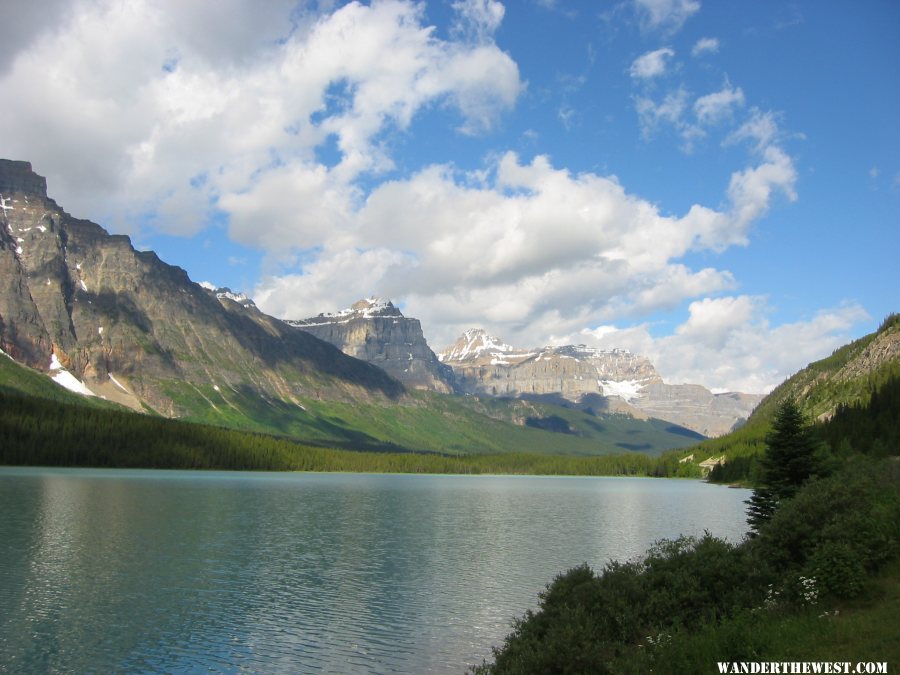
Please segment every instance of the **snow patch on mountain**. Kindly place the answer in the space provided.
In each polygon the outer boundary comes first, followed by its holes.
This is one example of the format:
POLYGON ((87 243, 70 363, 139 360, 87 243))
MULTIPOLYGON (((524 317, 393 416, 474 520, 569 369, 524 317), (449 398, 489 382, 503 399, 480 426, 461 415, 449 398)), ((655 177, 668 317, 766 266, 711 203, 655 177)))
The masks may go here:
POLYGON ((404 318, 402 314, 390 300, 374 296, 358 301, 349 307, 333 313, 321 313, 315 317, 303 320, 294 320, 288 319, 284 321, 292 326, 309 327, 343 324, 359 319, 369 319, 383 317, 395 317, 404 318))
POLYGON ((637 380, 625 380, 621 381, 605 380, 597 380, 605 396, 616 396, 630 403, 632 401, 641 397, 640 391, 644 384, 637 380))
POLYGON ((87 396, 96 396, 96 394, 87 387, 83 382, 79 380, 62 366, 55 353, 51 357, 50 370, 52 374, 51 377, 57 384, 75 393, 87 396))
POLYGON ((126 393, 132 393, 114 377, 112 373, 108 374, 110 380, 121 390, 126 393))
POLYGON ((243 293, 237 293, 226 287, 218 287, 207 281, 201 281, 198 285, 213 294, 218 299, 227 299, 237 303, 244 307, 255 307, 253 300, 243 293))

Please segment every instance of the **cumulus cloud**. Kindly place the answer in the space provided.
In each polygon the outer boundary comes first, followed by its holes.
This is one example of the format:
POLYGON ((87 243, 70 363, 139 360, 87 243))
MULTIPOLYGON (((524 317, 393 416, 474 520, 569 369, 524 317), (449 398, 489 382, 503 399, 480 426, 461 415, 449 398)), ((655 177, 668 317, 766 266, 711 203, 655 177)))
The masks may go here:
MULTIPOLYGON (((320 14, 298 12, 292 0, 258 3, 234 0, 209 5, 168 0, 136 0, 126 3, 87 0, 72 4, 67 20, 40 26, 23 14, 24 37, 1 53, 0 84, 9 95, 0 122, 3 155, 30 160, 49 180, 60 204, 120 231, 156 230, 192 235, 223 216, 232 239, 263 252, 274 266, 253 292, 259 307, 278 316, 300 318, 338 309, 373 293, 394 298, 422 322, 433 345, 449 344, 464 328, 482 324, 521 345, 542 344, 552 330, 562 335, 733 291, 738 283, 727 270, 686 266, 685 254, 746 244, 749 230, 779 195, 794 199, 795 169, 780 140, 776 116, 754 109, 725 143, 749 143, 753 161, 729 177, 720 206, 695 205, 675 216, 626 189, 614 176, 570 172, 543 155, 527 158, 502 151, 469 174, 443 163, 394 174, 393 134, 409 130, 422 110, 447 109, 461 134, 484 134, 516 103, 524 88, 516 63, 492 41, 505 12, 496 0, 458 0, 452 4, 457 19, 447 40, 426 24, 424 5, 402 0, 347 4, 320 14)), ((758 301, 719 299, 692 304, 691 317, 666 345, 638 329, 608 333, 645 343, 647 354, 675 354, 693 339, 699 351, 684 361, 684 377, 699 371, 702 356, 728 349, 741 317, 767 331, 758 301)), ((744 104, 743 91, 730 85, 696 100, 683 86, 655 100, 645 94, 635 99, 645 137, 666 126, 674 128, 686 146, 738 113, 744 104)), ((673 32, 700 8, 697 0, 636 0, 646 29, 673 32)), ((640 56, 630 66, 632 77, 641 84, 663 74, 675 51, 667 47, 640 56)))
POLYGON ((701 383, 716 390, 766 394, 788 377, 811 362, 823 358, 850 339, 853 326, 870 318, 859 305, 849 305, 823 310, 808 319, 773 326, 768 317, 771 311, 764 297, 728 296, 697 301, 690 304, 688 318, 669 336, 653 337, 650 326, 643 324, 622 328, 609 324, 554 338, 555 343, 579 342, 605 348, 626 347, 651 358, 666 381, 673 383, 701 383))
POLYGON ((697 57, 705 54, 716 53, 719 51, 720 44, 718 38, 712 38, 706 37, 698 40, 692 48, 691 52, 692 56, 697 57))
MULTIPOLYGON (((50 180, 56 197, 73 211, 93 217, 120 231, 135 231, 142 222, 189 234, 206 226, 202 215, 219 200, 241 207, 247 195, 279 181, 260 174, 303 175, 307 187, 318 179, 334 190, 344 189, 361 175, 381 173, 394 165, 382 138, 387 129, 405 129, 424 106, 443 106, 458 113, 460 131, 477 134, 491 127, 499 114, 513 106, 523 86, 515 63, 488 38, 502 17, 502 6, 494 2, 458 2, 457 9, 470 26, 479 26, 479 40, 440 40, 424 22, 424 6, 399 0, 365 6, 354 2, 318 16, 297 13, 294 2, 231 0, 209 5, 171 1, 115 3, 88 0, 71 6, 71 20, 35 33, 0 79, 4 91, 15 91, 0 119, 4 155, 29 159, 50 180), (339 157, 335 166, 317 166, 317 150, 327 142, 333 143, 339 157), (161 199, 170 202, 165 214, 157 212, 161 199)), ((319 208, 333 215, 333 191, 326 191, 319 208)), ((239 236, 244 227, 239 215, 235 228, 239 236)))
MULTIPOLYGON (((429 166, 407 179, 390 180, 373 190, 359 207, 340 213, 348 221, 315 234, 326 242, 299 274, 266 280, 254 294, 265 311, 299 318, 339 308, 357 297, 377 293, 402 300, 410 313, 422 320, 434 345, 449 343, 467 326, 486 324, 525 345, 546 341, 548 328, 571 331, 624 316, 640 316, 658 309, 672 309, 687 300, 734 289, 737 283, 729 272, 712 268, 693 270, 679 261, 688 251, 717 250, 745 243, 754 219, 764 213, 776 192, 786 190, 789 159, 773 154, 731 176, 726 207, 718 210, 696 204, 681 216, 663 215, 655 205, 630 193, 613 177, 565 171, 542 155, 525 162, 514 153, 505 153, 476 180, 445 165, 429 166), (333 289, 330 297, 320 290, 333 289)), ((309 243, 303 231, 279 236, 278 246, 303 247, 309 243)), ((259 240, 268 235, 255 228, 259 240)))
POLYGON ((634 0, 634 7, 640 19, 642 28, 646 30, 661 30, 671 33, 677 32, 682 27, 686 20, 698 11, 702 4, 697 0, 634 0))
POLYGON ((729 145, 749 140, 758 152, 779 142, 781 134, 775 113, 769 112, 764 112, 754 107, 750 112, 750 117, 737 129, 730 134, 725 140, 725 144, 729 145))
POLYGON ((668 124, 680 129, 685 129, 684 114, 688 107, 689 92, 682 87, 676 90, 668 92, 661 101, 657 102, 648 96, 639 96, 634 98, 642 135, 645 139, 650 138, 662 124, 668 124))
POLYGON ((668 62, 675 54, 673 49, 665 47, 644 54, 634 60, 630 67, 629 72, 632 78, 639 79, 650 79, 661 75, 665 73, 668 62))

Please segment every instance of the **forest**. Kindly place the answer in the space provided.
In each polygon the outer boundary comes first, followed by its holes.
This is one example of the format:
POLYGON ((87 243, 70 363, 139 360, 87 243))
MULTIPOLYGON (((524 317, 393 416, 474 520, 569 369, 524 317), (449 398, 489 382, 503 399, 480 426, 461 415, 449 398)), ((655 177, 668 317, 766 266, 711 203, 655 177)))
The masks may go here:
POLYGON ((637 452, 598 456, 554 455, 520 452, 475 455, 408 452, 355 451, 297 442, 288 438, 138 414, 101 407, 90 407, 28 396, 8 389, 0 389, 0 464, 49 466, 288 471, 331 471, 462 474, 504 473, 509 474, 643 476, 700 476, 695 466, 679 462, 674 452, 653 458, 637 452))

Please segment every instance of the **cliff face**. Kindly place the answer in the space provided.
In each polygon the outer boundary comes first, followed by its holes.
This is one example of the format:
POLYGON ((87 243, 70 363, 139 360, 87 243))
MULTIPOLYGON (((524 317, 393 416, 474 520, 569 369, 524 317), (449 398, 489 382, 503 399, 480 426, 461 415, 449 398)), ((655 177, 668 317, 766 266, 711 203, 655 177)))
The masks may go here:
POLYGON ((454 392, 453 372, 449 367, 442 365, 425 340, 419 320, 406 317, 389 301, 374 298, 359 300, 349 308, 334 314, 323 314, 307 319, 285 321, 290 325, 308 333, 337 347, 347 354, 377 366, 404 384, 413 388, 448 393, 454 392))
POLYGON ((216 405, 214 392, 226 387, 281 401, 296 402, 297 395, 346 400, 402 396, 402 386, 379 370, 343 355, 340 351, 259 312, 251 303, 241 303, 192 282, 184 270, 163 263, 154 253, 136 251, 126 236, 113 236, 94 223, 73 218, 47 196, 45 179, 34 174, 29 163, 0 160, 0 279, 0 347, 17 360, 37 369, 67 372, 93 392, 139 409, 147 407, 169 416, 188 415, 197 399, 216 405))
POLYGON ((606 393, 629 399, 628 391, 649 383, 662 381, 649 360, 624 350, 601 351, 584 346, 547 347, 529 350, 516 349, 479 329, 470 329, 439 355, 440 360, 454 369, 460 388, 467 393, 477 393, 498 396, 514 396, 559 394, 573 401, 586 394, 606 393))
POLYGON ((459 388, 467 393, 517 397, 561 397, 571 402, 596 408, 598 395, 604 397, 606 410, 624 412, 639 417, 655 417, 681 425, 708 436, 723 435, 748 416, 761 396, 742 394, 714 394, 700 385, 666 385, 649 359, 624 350, 599 350, 584 346, 547 347, 529 350, 517 349, 477 328, 465 332, 453 345, 440 352, 439 358, 454 370, 459 388))

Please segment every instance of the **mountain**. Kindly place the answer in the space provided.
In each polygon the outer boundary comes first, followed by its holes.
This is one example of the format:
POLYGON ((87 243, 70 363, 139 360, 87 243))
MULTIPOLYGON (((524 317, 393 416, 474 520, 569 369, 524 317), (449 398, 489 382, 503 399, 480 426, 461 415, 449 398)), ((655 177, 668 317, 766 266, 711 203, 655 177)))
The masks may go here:
POLYGON ((153 252, 135 250, 127 236, 111 235, 98 225, 72 216, 47 196, 46 181, 25 162, 0 160, 0 353, 0 390, 38 400, 30 408, 53 410, 51 400, 93 408, 126 407, 149 414, 288 437, 311 445, 359 450, 444 453, 454 455, 517 452, 590 455, 613 454, 636 450, 652 454, 693 443, 697 438, 685 429, 656 420, 637 420, 624 416, 604 417, 548 404, 442 395, 434 391, 450 391, 451 373, 426 346, 418 321, 404 317, 390 302, 366 301, 342 314, 335 324, 352 328, 358 319, 371 323, 363 354, 376 361, 397 362, 405 376, 419 377, 409 389, 376 365, 352 357, 315 336, 259 311, 250 299, 229 289, 191 282, 185 270, 163 263, 153 252))
POLYGON ((637 391, 645 384, 663 382, 649 360, 636 356, 625 350, 602 351, 583 346, 547 347, 529 350, 517 349, 488 334, 482 329, 469 329, 453 344, 438 354, 441 362, 452 367, 458 379, 460 388, 466 392, 503 396, 558 394, 573 401, 585 394, 594 393, 610 396, 617 396, 627 402, 635 398, 637 391))
POLYGON ((347 356, 335 348, 258 311, 253 304, 220 289, 208 290, 191 281, 184 270, 164 263, 152 252, 136 251, 127 236, 111 235, 94 223, 74 218, 47 196, 46 180, 33 172, 29 163, 0 160, 0 348, 16 361, 52 374, 57 381, 139 410, 150 410, 169 417, 189 416, 201 409, 226 409, 231 405, 224 391, 250 399, 284 401, 296 405, 306 397, 345 401, 393 401, 405 395, 402 385, 379 369, 347 356))
POLYGON ((452 369, 442 364, 426 342, 419 320, 405 317, 390 301, 374 297, 356 302, 350 308, 331 314, 323 314, 304 320, 287 320, 286 323, 330 343, 349 355, 376 365, 408 387, 448 394, 454 391, 452 369))
POLYGON ((459 388, 464 392, 496 396, 561 398, 573 403, 594 408, 599 404, 606 410, 628 413, 640 418, 654 417, 675 423, 708 436, 716 436, 726 433, 747 418, 762 396, 737 393, 715 394, 700 385, 667 385, 648 359, 623 349, 599 350, 583 345, 539 348, 527 350, 514 348, 481 329, 471 329, 439 354, 441 362, 453 368, 459 388))

